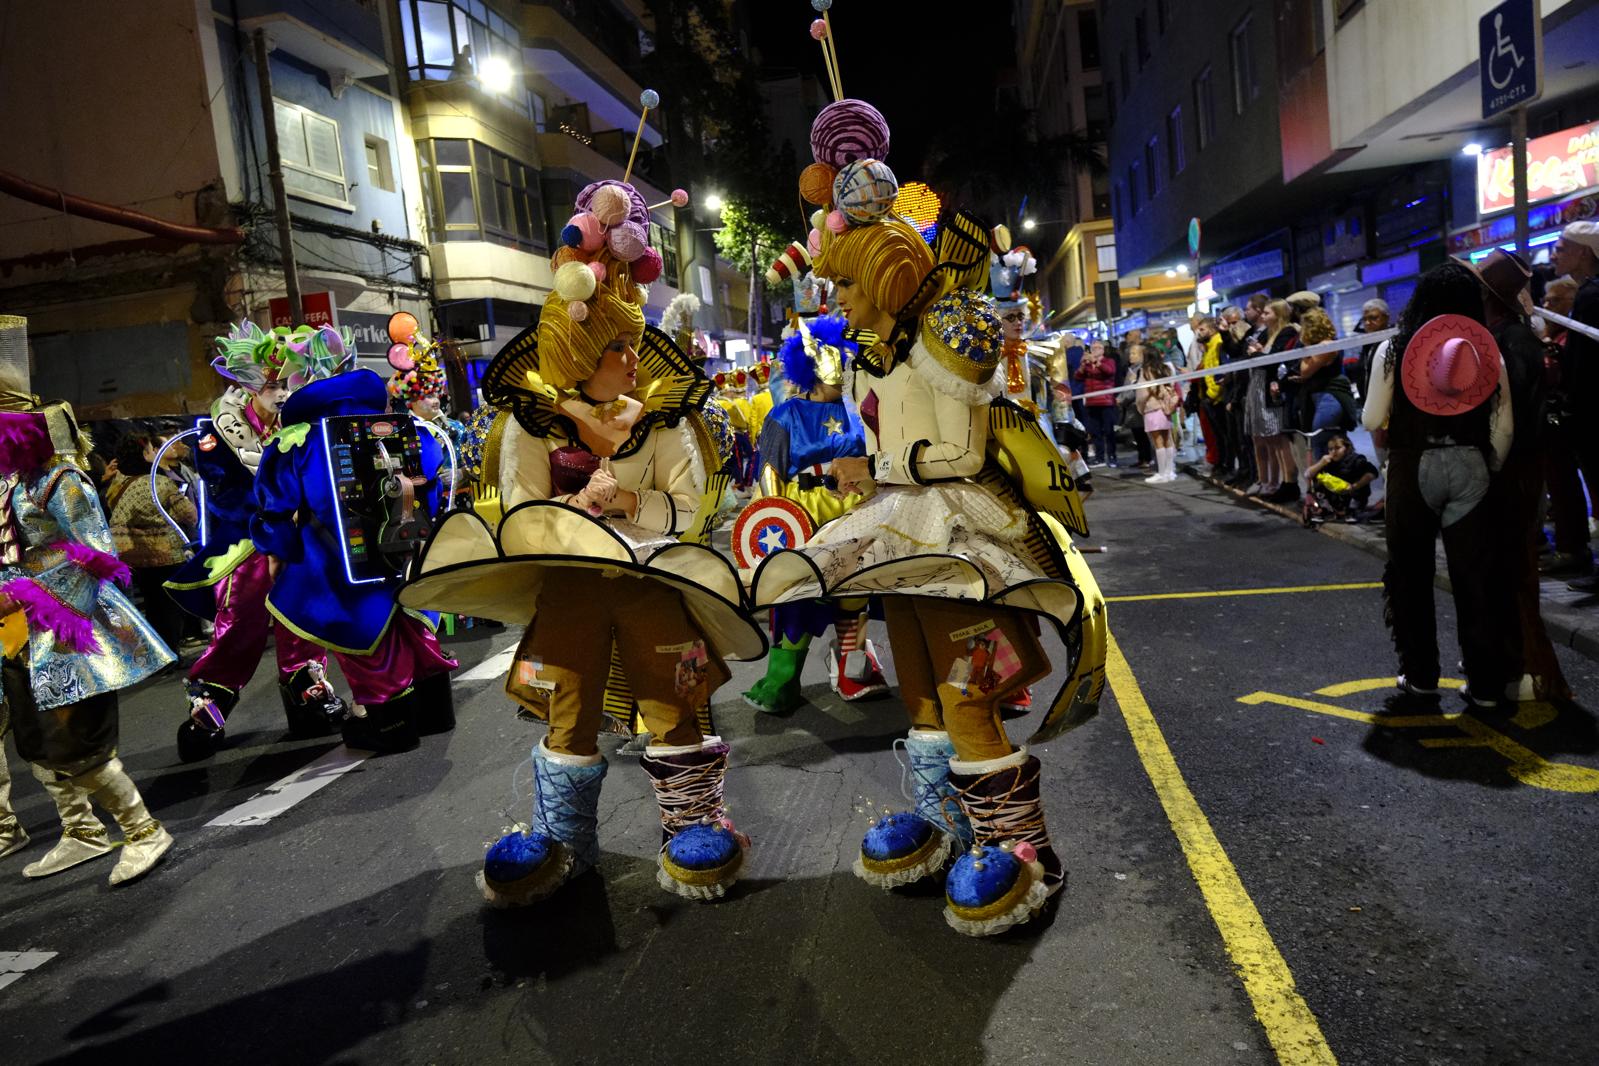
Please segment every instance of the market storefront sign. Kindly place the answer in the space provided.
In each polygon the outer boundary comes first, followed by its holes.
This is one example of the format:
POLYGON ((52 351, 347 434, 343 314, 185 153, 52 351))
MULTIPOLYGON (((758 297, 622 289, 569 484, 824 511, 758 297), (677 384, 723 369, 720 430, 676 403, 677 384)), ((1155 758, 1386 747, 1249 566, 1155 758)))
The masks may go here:
MULTIPOLYGON (((1540 231, 1562 227, 1571 222, 1599 217, 1599 192, 1574 198, 1560 203, 1538 206, 1529 211, 1529 232, 1535 234, 1540 231)), ((1514 238, 1515 224, 1513 216, 1503 215, 1482 225, 1450 235, 1447 241, 1447 248, 1450 254, 1457 255, 1514 238)))
MULTIPOLYGON (((1599 186, 1599 121, 1533 139, 1527 145, 1527 177, 1529 202, 1534 203, 1599 186)), ((1482 153, 1478 161, 1478 211, 1483 215, 1511 208, 1514 204, 1512 148, 1505 147, 1482 153)))
POLYGON ((1280 248, 1239 259, 1215 263, 1212 269, 1212 278, 1215 288, 1220 291, 1229 291, 1248 285, 1282 276, 1285 268, 1285 254, 1280 248))

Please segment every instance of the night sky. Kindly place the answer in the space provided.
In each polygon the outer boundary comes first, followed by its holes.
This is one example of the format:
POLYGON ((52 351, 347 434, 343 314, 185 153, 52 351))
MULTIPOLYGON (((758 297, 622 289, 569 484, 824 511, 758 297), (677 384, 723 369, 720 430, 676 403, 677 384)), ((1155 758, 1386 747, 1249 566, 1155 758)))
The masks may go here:
MULTIPOLYGON (((893 137, 888 161, 903 182, 919 175, 927 145, 935 130, 953 123, 980 121, 992 112, 995 84, 1014 64, 1014 39, 1009 26, 1009 5, 969 6, 917 3, 906 0, 837 0, 829 13, 837 41, 841 75, 846 95, 867 100, 885 115, 893 137), (960 17, 935 18, 934 11, 962 13, 960 17)), ((820 45, 809 36, 808 27, 817 16, 807 0, 764 0, 752 6, 752 38, 765 68, 802 68, 827 84, 820 45)))

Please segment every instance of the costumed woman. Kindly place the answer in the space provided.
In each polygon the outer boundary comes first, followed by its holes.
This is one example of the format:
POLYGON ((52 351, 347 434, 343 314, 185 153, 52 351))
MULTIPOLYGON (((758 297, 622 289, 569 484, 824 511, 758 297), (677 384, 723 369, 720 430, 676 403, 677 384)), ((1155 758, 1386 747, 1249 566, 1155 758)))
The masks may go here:
POLYGON ((507 514, 494 535, 476 515, 451 515, 428 545, 418 576, 401 592, 404 604, 527 624, 507 688, 511 695, 550 725, 532 755, 535 795, 531 826, 509 832, 489 849, 477 884, 495 906, 530 905, 596 864, 599 793, 608 767, 596 741, 608 712, 626 718, 635 702, 651 741, 640 758, 658 797, 662 830, 657 879, 664 889, 690 899, 717 899, 738 879, 747 843, 727 817, 723 798, 728 746, 707 730, 710 696, 729 676, 723 660, 760 658, 766 641, 743 609, 737 578, 727 561, 694 538, 721 506, 724 483, 708 477, 706 456, 714 451, 698 414, 711 385, 662 332, 644 326, 641 283, 659 276, 659 256, 644 243, 649 209, 631 185, 604 180, 582 190, 539 322, 501 350, 484 377, 484 398, 513 412, 500 444, 501 495, 507 514))
MULTIPOLYGON (((813 529, 837 518, 861 501, 857 494, 840 494, 828 468, 836 458, 866 454, 864 430, 858 416, 843 399, 845 372, 856 345, 844 339, 844 319, 824 317, 800 322, 778 353, 785 380, 800 392, 774 408, 765 420, 758 450, 762 462, 759 483, 761 496, 788 499, 803 508, 813 529)), ((765 676, 743 695, 747 703, 767 713, 787 713, 804 703, 799 680, 812 638, 833 626, 837 639, 828 659, 830 680, 837 695, 850 702, 888 691, 874 648, 865 636, 866 600, 785 606, 772 610, 772 647, 765 676)), ((757 514, 761 501, 750 504, 757 514)))
POLYGON ((441 508, 442 484, 451 474, 441 467, 441 446, 419 427, 398 427, 389 412, 385 380, 363 368, 313 382, 296 391, 282 407, 282 426, 263 453, 255 487, 256 511, 249 526, 256 549, 265 555, 274 580, 266 605, 282 627, 333 652, 350 687, 354 707, 341 725, 346 745, 389 753, 416 747, 418 734, 447 731, 455 724, 448 672, 458 665, 443 653, 432 630, 434 619, 401 610, 395 598, 404 564, 441 508))
POLYGON ((441 345, 414 331, 414 318, 407 313, 401 313, 402 328, 412 328, 410 343, 395 341, 390 351, 390 359, 395 371, 388 381, 388 391, 396 405, 435 430, 435 436, 447 436, 458 460, 452 473, 455 483, 446 487, 445 496, 455 499, 455 506, 472 506, 469 470, 458 461, 470 437, 465 423, 443 413, 443 400, 447 387, 446 373, 438 361, 441 345))
POLYGON ((193 455, 204 486, 205 518, 202 543, 194 556, 165 583, 168 591, 184 610, 214 622, 213 638, 187 674, 188 711, 177 733, 178 754, 185 763, 209 758, 225 740, 225 724, 262 659, 269 635, 273 638, 280 693, 291 736, 323 736, 335 731, 347 710, 326 674, 326 650, 273 620, 265 605, 271 582, 267 561, 250 540, 249 522, 255 507, 254 482, 264 449, 279 429, 281 408, 292 392, 311 380, 334 373, 354 352, 351 335, 328 327, 263 330, 247 319, 215 341, 221 353, 211 365, 230 383, 206 420, 200 420, 193 455))
POLYGON ((951 853, 963 851, 945 879, 947 922, 964 934, 987 935, 1032 919, 1063 884, 1064 872, 1045 825, 1038 758, 1010 741, 1001 720, 1001 703, 1051 671, 1032 620, 1045 617, 1057 626, 1076 661, 1033 739, 1044 740, 1094 714, 1103 681, 1103 601, 1061 522, 1082 528, 1080 503, 1059 454, 1030 414, 998 398, 1001 328, 991 300, 980 294, 991 248, 988 229, 962 213, 947 215, 940 226, 938 260, 914 227, 890 212, 897 183, 884 161, 890 133, 880 113, 863 101, 844 99, 825 107, 811 129, 814 163, 801 178, 801 194, 812 202, 826 194, 835 205, 820 233, 812 233, 817 272, 837 285, 837 304, 862 339, 851 389, 867 433, 868 457, 833 460, 840 492, 859 491, 867 500, 817 533, 802 549, 770 554, 754 576, 753 603, 760 607, 872 593, 881 595, 898 679, 912 725, 906 743, 917 809, 883 817, 867 832, 854 870, 870 883, 887 889, 941 873, 951 853))
MULTIPOLYGON (((119 849, 109 882, 114 886, 143 876, 174 843, 168 831, 153 817, 118 757, 118 692, 151 676, 177 659, 117 586, 132 580, 128 568, 115 557, 110 530, 89 477, 78 463, 87 452, 70 408, 65 403, 41 404, 30 392, 25 318, 0 316, 0 683, 17 750, 56 804, 62 827, 61 840, 45 855, 22 870, 27 877, 46 877, 119 849), (112 814, 124 838, 114 844, 90 803, 112 814)), ((0 789, 0 852, 16 851, 28 840, 9 808, 9 789, 0 789)))

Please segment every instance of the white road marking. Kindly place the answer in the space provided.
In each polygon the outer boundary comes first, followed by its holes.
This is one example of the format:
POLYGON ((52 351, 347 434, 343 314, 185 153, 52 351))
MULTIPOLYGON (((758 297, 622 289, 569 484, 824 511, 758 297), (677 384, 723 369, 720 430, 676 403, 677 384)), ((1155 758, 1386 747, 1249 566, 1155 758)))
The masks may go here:
POLYGON ((44 963, 57 956, 57 952, 35 951, 0 951, 0 990, 4 989, 44 963))
POLYGON ((373 753, 340 745, 241 804, 206 823, 206 827, 259 825, 264 824, 326 786, 343 774, 361 765, 373 753))
POLYGON ((461 682, 487 680, 504 677, 509 670, 514 659, 517 648, 514 644, 488 657, 478 664, 456 675, 455 680, 461 682))

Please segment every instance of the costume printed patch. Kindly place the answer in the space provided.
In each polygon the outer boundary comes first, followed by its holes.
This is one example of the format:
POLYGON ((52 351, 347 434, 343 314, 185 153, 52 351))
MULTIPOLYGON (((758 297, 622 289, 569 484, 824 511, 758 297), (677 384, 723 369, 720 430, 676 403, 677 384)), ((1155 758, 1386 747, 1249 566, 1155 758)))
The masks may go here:
POLYGON ((1017 673, 1021 666, 1020 657, 1004 633, 989 621, 986 630, 979 626, 974 626, 958 632, 970 634, 964 638, 967 654, 953 661, 946 683, 958 689, 963 696, 970 696, 975 692, 987 695, 999 688, 1007 678, 1017 673))
POLYGON ((529 659, 520 659, 516 661, 517 681, 521 686, 540 692, 553 693, 556 687, 555 682, 539 677, 544 668, 541 658, 536 657, 529 659))
POLYGON ((201 451, 208 452, 212 451, 217 447, 218 443, 217 438, 212 434, 208 433, 199 439, 198 446, 201 451))
POLYGON ((662 654, 679 654, 685 652, 691 651, 697 646, 704 646, 695 641, 687 641, 679 643, 655 646, 655 652, 662 654))
POLYGON ((706 646, 703 640, 694 640, 685 649, 678 652, 679 658, 676 664, 674 677, 676 694, 681 698, 688 699, 700 694, 707 683, 709 662, 706 646))

